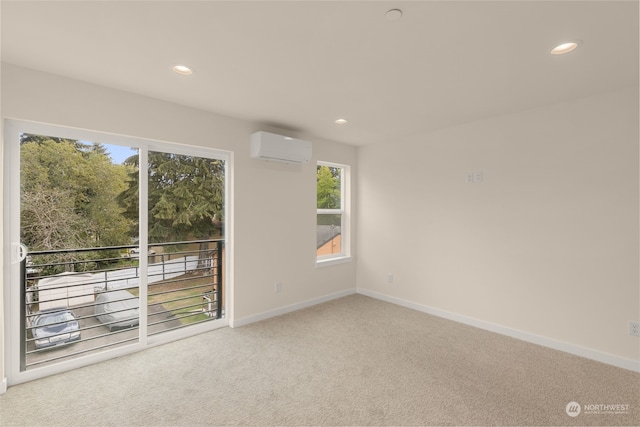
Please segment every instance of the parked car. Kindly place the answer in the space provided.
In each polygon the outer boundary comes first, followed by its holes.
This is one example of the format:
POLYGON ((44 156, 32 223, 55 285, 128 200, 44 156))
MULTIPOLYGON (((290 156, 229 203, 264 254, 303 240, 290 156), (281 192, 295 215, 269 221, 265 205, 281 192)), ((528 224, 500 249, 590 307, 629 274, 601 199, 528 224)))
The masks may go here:
POLYGON ((114 291, 109 291, 98 294, 95 301, 95 315, 99 321, 109 328, 110 331, 138 326, 139 322, 139 299, 129 292, 125 290, 116 290, 114 291))
MULTIPOLYGON (((129 250, 128 255, 129 257, 134 258, 138 258, 140 255, 141 250, 139 249, 141 248, 137 247, 129 250)), ((148 251, 148 255, 150 256, 155 255, 155 251, 150 249, 148 251)))
POLYGON ((31 323, 32 327, 32 333, 36 349, 65 345, 81 339, 79 323, 71 310, 63 309, 50 309, 41 311, 33 316, 31 323))

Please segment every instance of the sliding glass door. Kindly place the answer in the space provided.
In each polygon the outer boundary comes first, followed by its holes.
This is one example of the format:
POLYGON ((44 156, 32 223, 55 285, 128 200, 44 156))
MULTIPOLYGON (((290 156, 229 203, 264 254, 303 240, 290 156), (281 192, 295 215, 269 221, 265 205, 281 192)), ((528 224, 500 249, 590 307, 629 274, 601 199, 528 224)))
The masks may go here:
POLYGON ((150 344, 210 329, 224 324, 224 280, 227 179, 228 155, 223 152, 31 123, 10 121, 6 125, 5 204, 5 236, 10 240, 4 289, 7 303, 9 381, 14 383, 141 349, 150 344))
POLYGON ((222 296, 222 263, 224 251, 225 161, 220 159, 179 154, 172 152, 148 151, 148 219, 147 223, 148 237, 148 291, 147 302, 148 334, 152 335, 221 317, 223 313, 222 296))

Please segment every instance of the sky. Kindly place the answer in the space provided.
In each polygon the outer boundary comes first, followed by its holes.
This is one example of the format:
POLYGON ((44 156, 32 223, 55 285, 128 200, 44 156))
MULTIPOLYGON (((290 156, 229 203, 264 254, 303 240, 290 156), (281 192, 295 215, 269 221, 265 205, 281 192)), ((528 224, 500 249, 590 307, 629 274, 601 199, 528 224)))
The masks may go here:
POLYGON ((113 164, 122 164, 125 159, 137 153, 137 149, 133 149, 128 147, 115 145, 103 144, 112 160, 113 164))

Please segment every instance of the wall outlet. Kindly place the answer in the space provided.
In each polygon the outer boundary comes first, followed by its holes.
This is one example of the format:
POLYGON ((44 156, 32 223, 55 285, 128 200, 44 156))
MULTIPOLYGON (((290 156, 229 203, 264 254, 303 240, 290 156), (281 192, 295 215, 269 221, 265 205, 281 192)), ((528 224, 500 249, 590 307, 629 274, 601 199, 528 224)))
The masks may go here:
POLYGON ((479 171, 480 172, 470 172, 466 174, 466 183, 468 184, 481 183, 483 182, 483 172, 479 171))
POLYGON ((389 283, 393 283, 394 279, 393 273, 388 273, 387 278, 387 282, 389 283))
POLYGON ((280 282, 276 282, 274 286, 274 292, 276 293, 280 293, 282 289, 282 283, 280 282))
POLYGON ((633 336, 637 336, 640 337, 640 322, 633 321, 629 321, 629 334, 633 336))

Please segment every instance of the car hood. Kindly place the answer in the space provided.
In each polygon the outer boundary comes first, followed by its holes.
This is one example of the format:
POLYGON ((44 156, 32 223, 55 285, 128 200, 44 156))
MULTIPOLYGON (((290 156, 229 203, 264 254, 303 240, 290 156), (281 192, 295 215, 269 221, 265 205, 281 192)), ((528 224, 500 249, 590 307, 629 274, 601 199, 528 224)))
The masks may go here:
POLYGON ((37 338, 41 338, 59 334, 73 332, 79 330, 79 325, 77 321, 69 321, 69 322, 58 324, 53 325, 37 326, 32 330, 33 335, 37 338))

